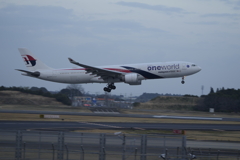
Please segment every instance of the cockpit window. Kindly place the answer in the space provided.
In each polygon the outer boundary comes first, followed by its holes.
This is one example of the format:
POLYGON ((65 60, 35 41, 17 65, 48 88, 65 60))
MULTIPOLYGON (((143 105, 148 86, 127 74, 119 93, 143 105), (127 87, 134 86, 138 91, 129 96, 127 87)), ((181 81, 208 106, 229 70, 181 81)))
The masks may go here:
POLYGON ((192 63, 192 67, 195 67, 197 65, 193 64, 192 63))

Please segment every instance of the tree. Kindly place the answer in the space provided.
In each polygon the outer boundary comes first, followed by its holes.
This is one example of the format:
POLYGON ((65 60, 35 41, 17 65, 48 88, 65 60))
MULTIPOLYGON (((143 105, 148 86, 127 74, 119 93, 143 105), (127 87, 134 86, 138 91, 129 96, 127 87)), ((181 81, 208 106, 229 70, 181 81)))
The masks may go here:
POLYGON ((6 87, 2 86, 0 88, 1 92, 2 90, 6 90, 6 87))
POLYGON ((84 88, 79 84, 71 84, 67 86, 67 89, 74 90, 78 90, 82 95, 85 94, 84 88))
POLYGON ((199 104, 199 106, 198 110, 207 111, 208 111, 209 108, 214 108, 216 112, 240 112, 240 90, 230 89, 222 89, 215 93, 209 94, 204 97, 203 102, 202 104, 199 104))
POLYGON ((140 103, 139 102, 135 102, 134 101, 133 106, 136 107, 140 106, 140 103))
POLYGON ((29 87, 14 87, 16 86, 10 87, 6 87, 2 86, 1 85, 0 90, 6 90, 19 91, 25 93, 36 95, 40 95, 42 96, 55 98, 57 101, 62 102, 62 103, 67 105, 71 105, 71 101, 68 97, 68 96, 60 94, 51 94, 51 93, 47 91, 47 89, 43 87, 40 88, 36 87, 32 87, 30 90, 29 87))
POLYGON ((66 105, 71 105, 71 101, 66 95, 62 94, 59 93, 59 94, 54 95, 55 99, 60 102, 61 102, 66 105))
POLYGON ((67 97, 82 96, 84 91, 84 90, 81 85, 75 84, 70 84, 72 85, 68 85, 67 88, 61 90, 60 93, 69 96, 67 97))
POLYGON ((209 95, 210 94, 214 94, 215 93, 213 88, 211 86, 210 91, 209 95))

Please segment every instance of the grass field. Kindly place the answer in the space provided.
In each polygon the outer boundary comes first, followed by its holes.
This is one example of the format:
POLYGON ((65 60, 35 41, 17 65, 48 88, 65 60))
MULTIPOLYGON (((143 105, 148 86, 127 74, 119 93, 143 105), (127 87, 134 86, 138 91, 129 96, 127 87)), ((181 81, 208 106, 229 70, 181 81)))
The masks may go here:
POLYGON ((43 97, 44 96, 30 94, 24 93, 17 91, 12 91, 6 90, 8 91, 0 91, 0 104, 4 104, 21 105, 62 105, 62 103, 57 101, 56 100, 55 98, 43 97))
POLYGON ((39 111, 52 111, 69 112, 91 112, 90 110, 85 107, 74 107, 63 105, 9 105, 3 104, 5 105, 0 105, 0 111, 1 109, 6 110, 22 110, 39 111))
POLYGON ((163 110, 165 109, 170 110, 168 109, 175 110, 189 111, 193 110, 193 107, 198 105, 198 102, 202 100, 202 98, 194 97, 183 97, 165 96, 159 96, 149 101, 144 103, 139 103, 141 104, 137 106, 137 108, 142 109, 147 109, 145 108, 152 109, 152 110, 159 109, 163 110))
MULTIPOLYGON (((204 117, 209 117, 214 118, 218 117, 227 118, 240 118, 240 114, 238 113, 214 113, 195 111, 187 111, 171 110, 163 109, 153 110, 146 108, 148 109, 120 109, 120 112, 124 114, 135 114, 154 115, 174 116, 185 116, 204 117)), ((52 111, 71 112, 78 112, 91 113, 91 112, 88 108, 84 107, 74 107, 63 105, 12 105, 0 104, 0 111, 1 109, 8 110, 22 110, 41 111, 52 111)))

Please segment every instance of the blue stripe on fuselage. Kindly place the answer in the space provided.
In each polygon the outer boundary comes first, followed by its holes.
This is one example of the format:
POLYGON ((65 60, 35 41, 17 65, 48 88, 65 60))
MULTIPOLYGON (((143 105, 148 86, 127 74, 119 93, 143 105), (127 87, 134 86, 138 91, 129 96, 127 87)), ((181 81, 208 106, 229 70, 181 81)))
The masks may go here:
POLYGON ((125 66, 120 66, 127 69, 132 72, 137 73, 148 79, 152 79, 163 78, 163 77, 150 73, 146 71, 141 70, 136 68, 125 66))

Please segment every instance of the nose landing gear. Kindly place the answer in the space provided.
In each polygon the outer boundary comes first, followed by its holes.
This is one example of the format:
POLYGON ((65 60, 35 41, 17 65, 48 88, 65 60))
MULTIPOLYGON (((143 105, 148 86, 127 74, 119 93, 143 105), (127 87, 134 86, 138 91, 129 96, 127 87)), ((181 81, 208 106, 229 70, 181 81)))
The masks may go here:
POLYGON ((185 83, 184 78, 183 76, 182 79, 181 83, 184 84, 185 83))
POLYGON ((106 88, 105 86, 103 89, 105 92, 111 92, 112 88, 113 90, 116 89, 116 85, 115 87, 114 83, 109 83, 106 88))

